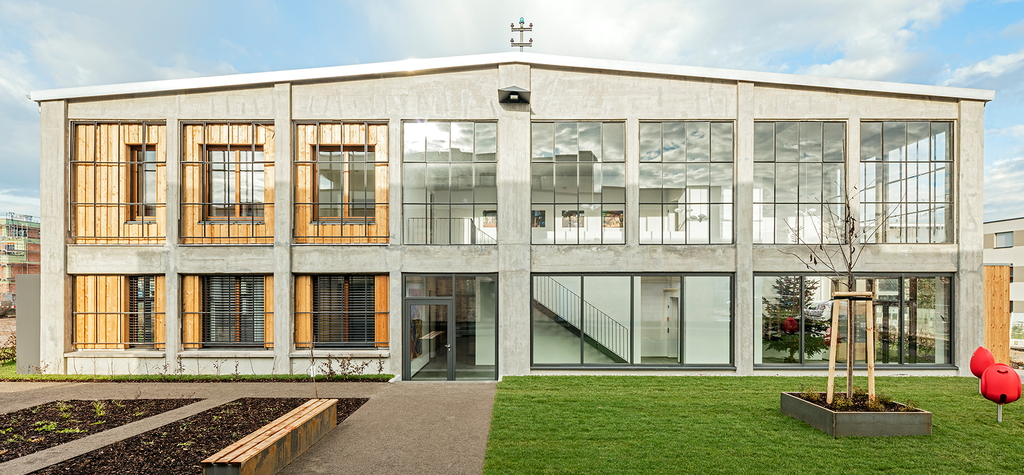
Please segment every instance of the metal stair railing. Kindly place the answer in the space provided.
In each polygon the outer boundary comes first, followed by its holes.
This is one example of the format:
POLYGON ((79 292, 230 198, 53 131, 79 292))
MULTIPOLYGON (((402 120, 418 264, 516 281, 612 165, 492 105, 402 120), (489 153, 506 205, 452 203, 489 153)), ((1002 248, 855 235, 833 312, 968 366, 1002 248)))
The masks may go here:
POLYGON ((548 276, 537 276, 534 282, 534 300, 552 312, 557 320, 572 327, 596 347, 608 356, 628 363, 630 343, 630 333, 628 328, 620 323, 609 315, 583 299, 570 289, 548 276))

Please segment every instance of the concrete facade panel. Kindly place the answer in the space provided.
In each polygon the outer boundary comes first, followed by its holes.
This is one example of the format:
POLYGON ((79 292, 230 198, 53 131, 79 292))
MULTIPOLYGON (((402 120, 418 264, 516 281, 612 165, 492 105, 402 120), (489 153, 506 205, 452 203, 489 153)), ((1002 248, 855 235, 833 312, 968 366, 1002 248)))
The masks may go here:
POLYGON ((130 248, 109 246, 68 246, 67 257, 67 273, 72 274, 164 274, 168 264, 169 250, 163 246, 150 246, 130 248))
POLYGON ((754 111, 756 120, 769 119, 790 120, 826 119, 844 120, 854 116, 869 120, 883 119, 904 120, 918 119, 925 120, 954 120, 958 118, 958 109, 956 99, 917 98, 902 96, 802 88, 798 87, 756 86, 754 96, 754 111))
POLYGON ((273 87, 254 87, 250 88, 226 91, 196 92, 189 94, 164 94, 152 96, 126 97, 119 97, 97 100, 82 100, 70 102, 68 108, 69 118, 76 120, 102 119, 109 120, 136 120, 175 117, 181 120, 269 120, 274 117, 273 87))

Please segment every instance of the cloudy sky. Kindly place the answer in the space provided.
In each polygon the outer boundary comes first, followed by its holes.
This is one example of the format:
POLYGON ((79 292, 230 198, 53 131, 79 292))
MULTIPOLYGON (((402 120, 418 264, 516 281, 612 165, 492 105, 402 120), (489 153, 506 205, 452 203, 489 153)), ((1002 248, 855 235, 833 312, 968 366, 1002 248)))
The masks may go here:
POLYGON ((418 1, 293 2, 257 1, 36 1, 0 0, 0 212, 38 213, 38 108, 25 95, 31 90, 177 78, 508 51, 509 24, 522 16, 535 25, 533 52, 564 55, 979 88, 996 90, 996 100, 986 107, 985 181, 985 220, 1024 216, 1024 41, 1024 0, 915 0, 629 1, 608 0, 467 2, 444 0, 418 1))

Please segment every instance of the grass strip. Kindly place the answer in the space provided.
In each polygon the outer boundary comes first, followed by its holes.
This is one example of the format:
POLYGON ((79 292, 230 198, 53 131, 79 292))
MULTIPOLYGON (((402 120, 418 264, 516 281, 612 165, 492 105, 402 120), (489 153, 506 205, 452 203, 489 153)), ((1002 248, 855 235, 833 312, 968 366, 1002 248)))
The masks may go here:
MULTIPOLYGON (((61 381, 90 382, 310 382, 310 376, 302 374, 276 375, 253 375, 233 374, 211 375, 169 374, 125 375, 48 374, 40 374, 26 375, 16 374, 15 362, 0 364, 0 382, 61 381)), ((332 376, 320 375, 316 377, 317 382, 387 382, 395 377, 390 374, 360 374, 358 375, 338 375, 332 376)))

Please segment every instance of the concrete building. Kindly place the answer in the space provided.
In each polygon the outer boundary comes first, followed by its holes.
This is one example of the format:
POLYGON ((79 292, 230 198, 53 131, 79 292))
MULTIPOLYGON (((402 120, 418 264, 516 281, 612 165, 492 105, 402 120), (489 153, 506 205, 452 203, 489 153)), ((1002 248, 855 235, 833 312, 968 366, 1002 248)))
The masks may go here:
POLYGON ((7 213, 6 217, 0 218, 0 307, 16 306, 16 293, 15 276, 25 274, 39 274, 40 252, 39 219, 35 217, 12 213, 7 213))
POLYGON ((244 373, 303 373, 314 358, 350 357, 409 379, 493 379, 501 375, 565 373, 724 374, 822 374, 831 336, 812 302, 827 299, 834 282, 810 272, 793 253, 805 253, 801 242, 833 244, 842 238, 833 218, 847 210, 864 225, 866 244, 858 265, 859 287, 877 291, 878 372, 965 375, 970 354, 982 341, 982 178, 983 111, 992 91, 513 53, 495 54, 32 92, 41 109, 43 254, 41 362, 46 372, 88 373, 182 371, 208 373, 237 366, 244 373))
MULTIPOLYGON (((1010 266, 1010 328, 1011 334, 1010 343, 1011 347, 1024 348, 1024 217, 984 222, 984 259, 986 264, 1001 264, 1010 266)), ((1018 350, 1014 356, 1021 357, 1018 350)))

